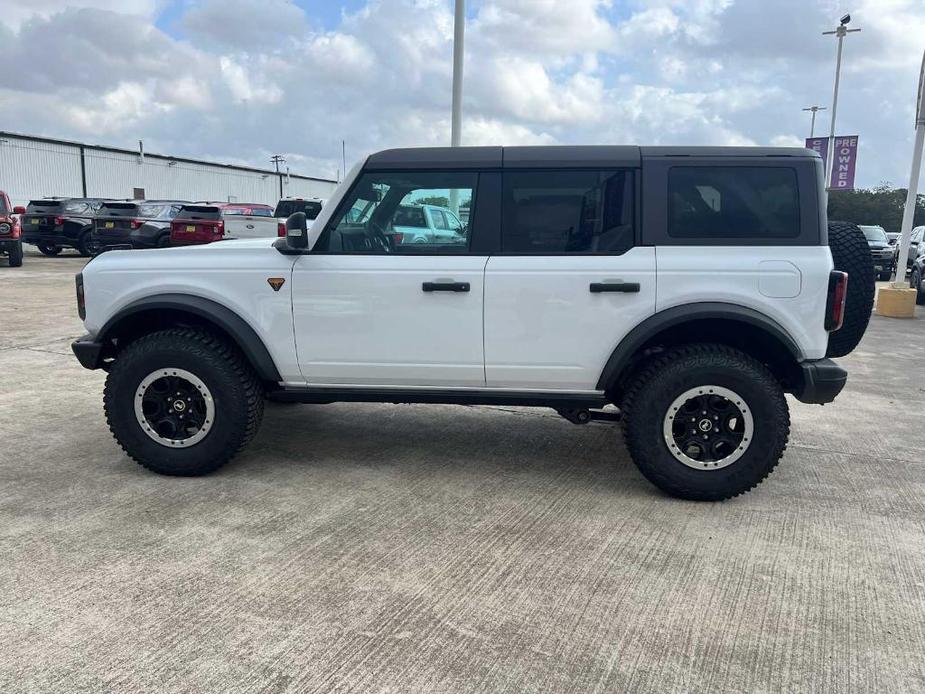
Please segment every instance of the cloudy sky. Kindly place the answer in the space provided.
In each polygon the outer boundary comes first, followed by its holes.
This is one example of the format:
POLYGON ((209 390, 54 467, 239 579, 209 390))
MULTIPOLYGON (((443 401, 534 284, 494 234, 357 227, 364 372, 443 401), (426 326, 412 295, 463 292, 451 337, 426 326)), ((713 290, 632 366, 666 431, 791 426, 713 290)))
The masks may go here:
MULTIPOLYGON (((148 151, 268 166, 271 153, 284 152, 294 172, 334 176, 341 163, 341 139, 346 140, 348 163, 369 151, 395 146, 449 144, 453 0, 0 0, 0 129, 130 147, 143 138, 148 151)), ((820 35, 848 10, 862 31, 846 39, 838 133, 860 135, 858 185, 871 186, 885 180, 904 186, 908 175, 917 74, 925 43, 925 0, 468 0, 463 144, 589 143, 799 145, 809 131, 809 104, 830 105, 836 39, 820 35)))

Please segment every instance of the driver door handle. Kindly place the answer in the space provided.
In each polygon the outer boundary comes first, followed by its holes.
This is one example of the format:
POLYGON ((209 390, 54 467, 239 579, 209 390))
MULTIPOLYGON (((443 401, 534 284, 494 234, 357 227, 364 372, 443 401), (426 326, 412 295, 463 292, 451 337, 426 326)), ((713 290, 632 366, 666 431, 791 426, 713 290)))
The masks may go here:
POLYGON ((470 292, 470 283, 466 282, 442 281, 434 281, 432 282, 424 282, 421 289, 425 292, 435 292, 439 291, 448 292, 470 292))
POLYGON ((616 282, 599 282, 590 284, 590 293, 616 292, 625 293, 638 293, 640 290, 640 284, 636 282, 616 282))

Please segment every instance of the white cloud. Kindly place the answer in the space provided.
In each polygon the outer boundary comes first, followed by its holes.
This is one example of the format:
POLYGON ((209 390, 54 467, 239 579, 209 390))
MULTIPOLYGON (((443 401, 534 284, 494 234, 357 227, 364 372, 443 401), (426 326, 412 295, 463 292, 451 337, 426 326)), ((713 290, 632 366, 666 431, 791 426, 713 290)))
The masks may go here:
MULTIPOLYGON (((152 150, 265 164, 270 153, 286 152, 293 171, 332 176, 340 166, 340 139, 347 140, 348 160, 384 147, 448 143, 453 23, 451 0, 369 0, 331 25, 312 18, 290 0, 186 0, 185 14, 166 23, 160 15, 168 0, 7 0, 0 21, 0 118, 8 129, 119 144, 142 138, 152 150)), ((468 144, 589 143, 799 145, 810 123, 800 108, 830 99, 834 42, 820 33, 833 25, 849 0, 775 0, 773 12, 760 0, 484 0, 470 5, 465 73, 464 142, 468 144)), ((864 28, 847 41, 838 130, 861 135, 860 182, 901 181, 906 173, 913 91, 925 32, 925 5, 919 0, 851 0, 853 25, 864 28)))

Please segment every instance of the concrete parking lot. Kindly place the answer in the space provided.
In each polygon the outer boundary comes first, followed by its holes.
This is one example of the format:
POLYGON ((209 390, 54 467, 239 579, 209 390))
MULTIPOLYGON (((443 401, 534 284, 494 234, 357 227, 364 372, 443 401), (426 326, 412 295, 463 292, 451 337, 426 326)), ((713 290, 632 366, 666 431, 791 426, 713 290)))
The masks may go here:
POLYGON ((574 426, 548 410, 478 407, 356 405, 268 406, 259 437, 244 454, 218 473, 198 480, 157 477, 127 459, 108 433, 100 405, 104 374, 80 369, 68 345, 83 330, 75 312, 73 276, 85 262, 76 257, 45 258, 28 251, 23 268, 0 270, 0 692, 290 692, 901 691, 925 691, 925 320, 874 319, 860 348, 843 361, 851 375, 841 399, 823 408, 792 402, 793 436, 780 467, 758 490, 727 503, 699 504, 665 498, 636 472, 613 425, 574 426))

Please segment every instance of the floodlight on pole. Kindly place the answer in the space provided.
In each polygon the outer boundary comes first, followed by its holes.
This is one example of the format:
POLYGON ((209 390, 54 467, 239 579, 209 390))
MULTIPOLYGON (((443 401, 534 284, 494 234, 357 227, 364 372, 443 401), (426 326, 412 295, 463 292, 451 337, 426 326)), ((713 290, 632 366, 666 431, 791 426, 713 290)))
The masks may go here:
POLYGON ((860 28, 848 29, 847 25, 851 20, 850 14, 846 14, 841 18, 838 26, 832 31, 823 32, 823 35, 834 35, 838 38, 836 60, 836 66, 829 136, 828 138, 826 172, 825 186, 827 191, 831 189, 831 179, 834 168, 835 154, 835 130, 838 96, 843 45, 843 40, 847 34, 861 31, 860 28))
POLYGON ((901 287, 904 282, 908 259, 911 235, 916 205, 923 150, 925 143, 925 53, 923 59, 919 77, 915 123, 916 131, 913 151, 912 164, 902 222, 894 287, 901 287))
POLYGON ((813 106, 801 109, 805 112, 806 111, 812 112, 811 125, 811 129, 810 138, 814 138, 814 131, 816 116, 817 112, 827 110, 826 107, 821 107, 817 105, 813 105, 813 106))

